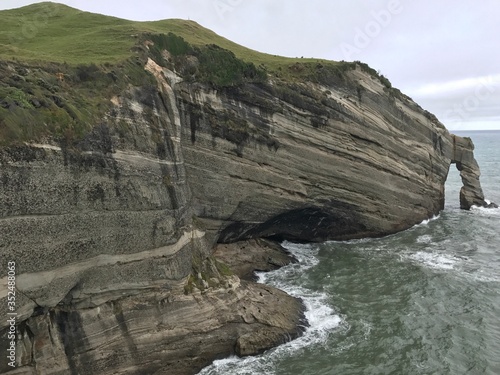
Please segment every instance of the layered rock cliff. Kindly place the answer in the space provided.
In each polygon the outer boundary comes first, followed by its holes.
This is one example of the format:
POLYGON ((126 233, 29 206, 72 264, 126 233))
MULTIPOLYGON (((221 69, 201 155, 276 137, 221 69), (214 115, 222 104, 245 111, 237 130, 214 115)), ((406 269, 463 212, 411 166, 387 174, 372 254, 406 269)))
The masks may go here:
MULTIPOLYGON (((451 163, 456 163, 465 184, 460 199, 462 208, 486 204, 479 184, 479 171, 470 141, 453 135, 432 115, 356 63, 340 75, 324 73, 321 64, 313 68, 326 79, 285 80, 275 75, 260 81, 218 86, 186 78, 182 68, 197 69, 197 56, 189 56, 181 67, 164 65, 150 57, 143 59, 144 74, 154 78, 154 85, 130 85, 109 99, 112 108, 84 137, 69 144, 50 138, 1 147, 0 154, 0 264, 16 261, 17 369, 13 374, 191 374, 215 359, 231 354, 247 355, 258 353, 299 334, 303 323, 301 302, 273 288, 241 280, 211 254, 216 245, 265 238, 275 240, 314 241, 380 236, 400 231, 438 214, 444 205, 444 185, 451 163)), ((5 267, 0 270, 0 316, 7 316, 7 273, 5 267)), ((217 252, 231 259, 232 246, 219 245, 217 252)), ((1 320, 1 336, 5 336, 8 328, 6 320, 1 320)), ((1 364, 0 373, 8 373, 10 366, 1 364)), ((163 59, 171 59, 164 50, 163 59)), ((299 64, 289 69, 303 69, 299 64)))

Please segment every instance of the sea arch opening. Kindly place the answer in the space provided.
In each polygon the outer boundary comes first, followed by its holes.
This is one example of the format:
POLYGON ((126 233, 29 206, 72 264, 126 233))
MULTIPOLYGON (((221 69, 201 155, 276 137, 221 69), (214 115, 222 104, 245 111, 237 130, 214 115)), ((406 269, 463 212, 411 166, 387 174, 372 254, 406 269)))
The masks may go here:
POLYGON ((449 168, 447 176, 445 183, 444 192, 444 207, 446 208, 455 209, 460 208, 460 192, 463 186, 463 182, 457 165, 455 162, 451 162, 449 168))

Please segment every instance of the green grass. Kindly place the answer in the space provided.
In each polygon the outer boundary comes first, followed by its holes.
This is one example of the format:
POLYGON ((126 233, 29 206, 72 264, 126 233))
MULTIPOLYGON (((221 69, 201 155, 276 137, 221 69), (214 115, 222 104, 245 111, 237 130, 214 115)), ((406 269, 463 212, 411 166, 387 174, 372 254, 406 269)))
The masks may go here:
POLYGON ((280 74, 286 77, 289 73, 300 76, 305 69, 295 69, 294 65, 322 64, 337 65, 342 63, 316 59, 289 58, 257 52, 226 39, 192 21, 172 19, 150 22, 138 22, 85 12, 64 5, 48 2, 43 2, 16 9, 0 11, 0 58, 7 60, 65 62, 69 64, 101 63, 116 63, 135 55, 131 50, 138 40, 138 36, 144 33, 163 34, 173 33, 180 36, 193 46, 213 44, 233 52, 236 57, 247 62, 252 62, 257 66, 262 66, 269 72, 280 74))
POLYGON ((111 17, 80 11, 63 5, 51 3, 39 3, 17 9, 0 11, 0 23, 2 27, 0 33, 0 58, 11 60, 65 62, 72 64, 85 63, 111 63, 123 60, 131 56, 130 48, 134 45, 135 39, 132 35, 138 32, 133 22, 111 17))
POLYGON ((60 64, 43 62, 5 62, 0 59, 0 146, 48 137, 70 144, 82 138, 105 116, 112 107, 110 98, 123 92, 129 85, 138 86, 154 85, 154 78, 144 70, 143 66, 130 59, 118 64, 109 66, 60 64), (60 81, 57 77, 56 73, 62 73, 65 79, 60 81))

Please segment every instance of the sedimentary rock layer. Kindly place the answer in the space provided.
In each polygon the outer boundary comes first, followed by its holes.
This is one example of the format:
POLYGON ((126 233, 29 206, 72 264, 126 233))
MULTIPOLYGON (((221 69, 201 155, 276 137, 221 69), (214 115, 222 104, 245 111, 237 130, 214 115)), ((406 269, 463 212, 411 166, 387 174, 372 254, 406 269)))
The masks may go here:
POLYGON ((300 333, 303 322, 301 303, 275 288, 256 284, 241 283, 237 277, 229 278, 225 287, 203 293, 197 292, 185 295, 179 290, 164 288, 134 296, 129 296, 100 304, 96 307, 81 309, 59 307, 45 312, 40 312, 19 326, 18 352, 22 368, 17 374, 99 374, 116 373, 139 374, 194 374, 212 360, 232 354, 242 355, 255 354, 284 342, 285 338, 292 339, 300 333))
MULTIPOLYGON (((350 73, 350 85, 343 80, 336 88, 307 83, 281 87, 279 82, 263 87, 251 86, 238 90, 214 91, 199 86, 180 83, 176 87, 183 126, 182 144, 196 215, 205 222, 208 233, 220 242, 231 242, 249 238, 266 237, 297 240, 317 241, 389 234, 409 227, 438 213, 444 206, 444 184, 453 155, 454 143, 459 137, 452 136, 436 118, 423 110, 406 96, 390 96, 380 81, 357 70, 350 73), (295 90, 299 92, 288 101, 279 99, 280 93, 295 90)), ((476 185, 467 184, 465 188, 475 192, 474 205, 484 202, 476 185)), ((478 171, 477 164, 468 163, 472 175, 478 171)), ((472 155, 472 145, 464 142, 464 149, 472 155)))

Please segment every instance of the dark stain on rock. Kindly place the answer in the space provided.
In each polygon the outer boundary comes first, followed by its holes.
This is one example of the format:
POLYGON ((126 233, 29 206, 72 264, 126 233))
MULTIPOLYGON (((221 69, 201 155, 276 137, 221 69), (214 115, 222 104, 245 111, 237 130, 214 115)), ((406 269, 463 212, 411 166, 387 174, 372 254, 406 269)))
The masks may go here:
POLYGON ((101 185, 97 184, 89 189, 87 192, 87 196, 88 200, 94 202, 99 199, 104 205, 105 197, 105 192, 101 185))
POLYGON ((165 144, 161 142, 160 141, 157 145, 156 151, 158 156, 160 160, 165 160, 167 155, 167 152, 165 144))
POLYGON ((93 129, 84 139, 77 144, 76 148, 81 151, 99 151, 105 154, 109 154, 113 152, 113 142, 111 136, 109 127, 105 124, 100 124, 93 129))
POLYGON ((140 357, 136 344, 135 344, 131 335, 128 329, 127 323, 124 316, 122 308, 120 302, 116 301, 113 304, 113 311, 120 330, 124 339, 128 351, 131 355, 132 361, 136 362, 140 357))
POLYGON ((68 361, 69 370, 71 375, 80 375, 83 373, 89 373, 83 368, 93 361, 92 356, 85 354, 89 347, 89 343, 84 332, 81 318, 78 312, 75 311, 53 310, 50 314, 51 321, 54 322, 57 326, 61 342, 63 343, 64 350, 68 361))
POLYGON ((21 161, 30 163, 36 161, 42 161, 46 159, 46 150, 40 148, 27 146, 13 146, 0 150, 0 162, 17 162, 21 161))
POLYGON ((196 141, 196 132, 198 124, 200 120, 200 116, 199 112, 193 111, 191 111, 189 116, 190 130, 190 136, 191 142, 193 145, 196 141))

